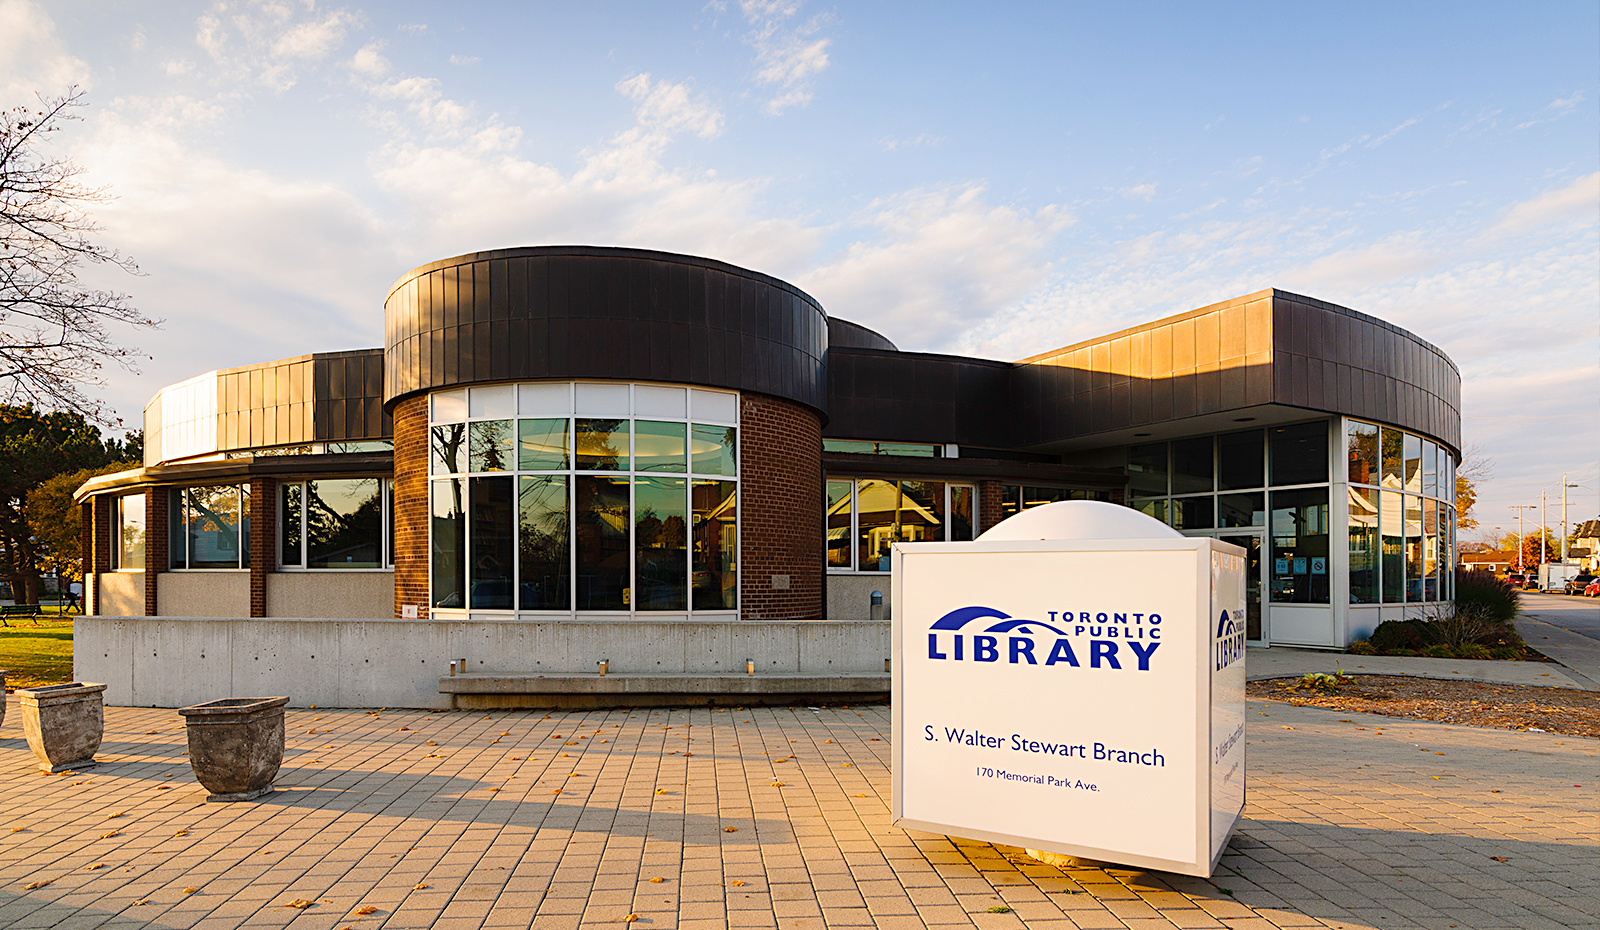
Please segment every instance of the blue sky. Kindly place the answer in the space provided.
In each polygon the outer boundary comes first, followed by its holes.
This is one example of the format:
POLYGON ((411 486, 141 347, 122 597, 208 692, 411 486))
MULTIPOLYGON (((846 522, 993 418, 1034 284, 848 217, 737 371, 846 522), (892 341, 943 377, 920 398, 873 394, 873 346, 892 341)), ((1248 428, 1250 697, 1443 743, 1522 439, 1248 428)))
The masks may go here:
POLYGON ((410 266, 475 249, 558 242, 631 245, 708 255, 777 275, 808 289, 832 313, 882 330, 904 348, 1013 358, 1274 285, 1387 318, 1446 349, 1464 373, 1465 441, 1494 460, 1481 507, 1486 526, 1515 526, 1513 510, 1572 473, 1574 517, 1596 516, 1600 402, 1600 13, 1595 3, 852 5, 762 0, 675 4, 214 3, 0 0, 0 100, 13 105, 81 83, 92 106, 57 144, 120 198, 100 212, 109 241, 136 257, 147 276, 114 281, 166 327, 134 338, 150 357, 137 376, 112 371, 104 393, 132 424, 153 389, 204 370, 309 352, 379 345, 383 293, 410 266))

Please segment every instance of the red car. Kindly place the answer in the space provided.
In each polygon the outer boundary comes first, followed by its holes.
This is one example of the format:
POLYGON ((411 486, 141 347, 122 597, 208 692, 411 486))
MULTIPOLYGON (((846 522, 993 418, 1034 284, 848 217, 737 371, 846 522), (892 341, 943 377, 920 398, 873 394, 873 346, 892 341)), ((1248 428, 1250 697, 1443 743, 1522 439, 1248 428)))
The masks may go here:
POLYGON ((1600 577, 1585 587, 1583 594, 1586 597, 1600 597, 1600 577))

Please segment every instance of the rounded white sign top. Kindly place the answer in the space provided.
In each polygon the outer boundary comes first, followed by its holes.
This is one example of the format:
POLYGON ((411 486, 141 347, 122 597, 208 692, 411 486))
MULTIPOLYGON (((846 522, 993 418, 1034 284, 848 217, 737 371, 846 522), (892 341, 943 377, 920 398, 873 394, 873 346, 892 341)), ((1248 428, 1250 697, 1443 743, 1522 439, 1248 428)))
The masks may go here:
POLYGON ((979 541, 1007 541, 1183 538, 1181 534, 1164 523, 1132 508, 1100 501, 1073 500, 1047 504, 1024 510, 978 536, 979 541))

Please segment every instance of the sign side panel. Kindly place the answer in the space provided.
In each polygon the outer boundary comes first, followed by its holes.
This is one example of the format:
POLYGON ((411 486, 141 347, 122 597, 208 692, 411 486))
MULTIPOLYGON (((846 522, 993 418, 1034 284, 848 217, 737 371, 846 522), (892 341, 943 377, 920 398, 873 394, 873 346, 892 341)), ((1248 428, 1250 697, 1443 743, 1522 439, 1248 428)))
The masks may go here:
POLYGON ((1209 772, 1210 794, 1209 862, 1216 863, 1243 809, 1246 777, 1245 754, 1246 708, 1245 704, 1246 658, 1245 562, 1234 546, 1219 546, 1210 553, 1211 601, 1209 640, 1210 694, 1210 749, 1209 772))

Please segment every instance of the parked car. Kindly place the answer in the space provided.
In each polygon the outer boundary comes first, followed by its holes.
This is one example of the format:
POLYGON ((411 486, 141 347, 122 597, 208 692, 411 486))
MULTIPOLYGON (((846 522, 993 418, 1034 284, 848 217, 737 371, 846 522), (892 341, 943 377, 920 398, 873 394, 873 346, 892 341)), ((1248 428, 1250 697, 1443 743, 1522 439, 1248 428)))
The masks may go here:
POLYGON ((1525 576, 1523 581, 1520 586, 1524 590, 1532 590, 1537 591, 1539 586, 1539 579, 1537 573, 1530 573, 1525 576))
POLYGON ((1508 573, 1506 577, 1507 582, 1514 588, 1521 588, 1525 578, 1525 574, 1518 572, 1508 573))
POLYGON ((1600 597, 1600 579, 1596 579, 1585 588, 1583 594, 1587 597, 1600 597))
POLYGON ((1596 580, 1596 575, 1589 573, 1581 573, 1567 580, 1564 587, 1564 593, 1568 595, 1577 595, 1582 594, 1589 584, 1596 580))

